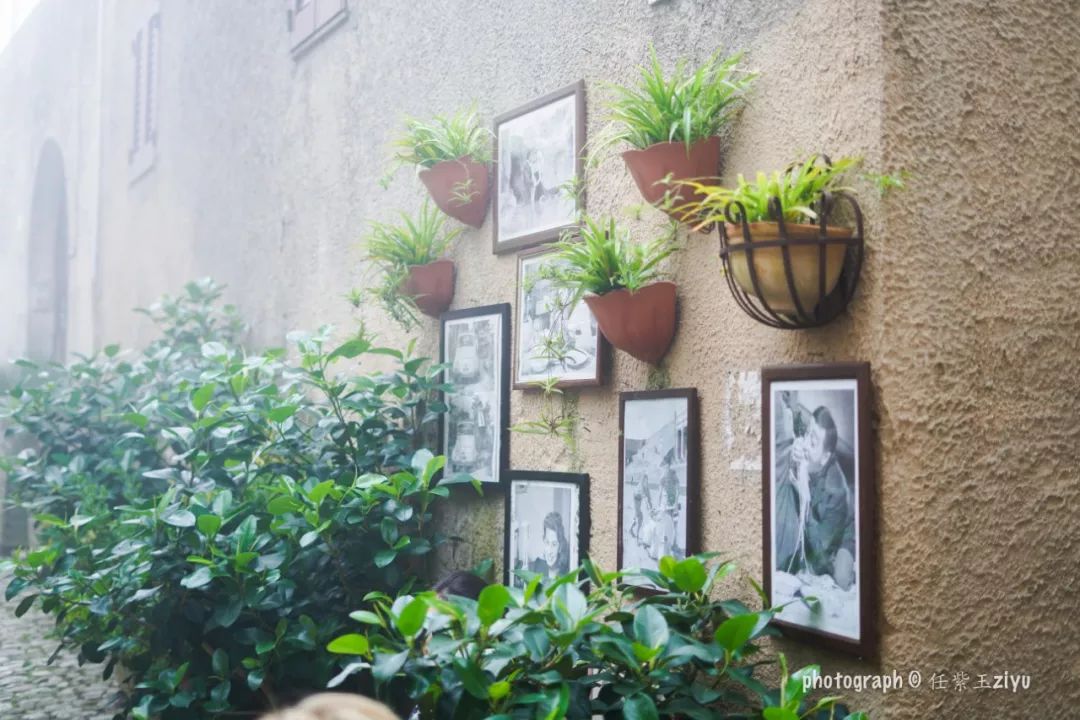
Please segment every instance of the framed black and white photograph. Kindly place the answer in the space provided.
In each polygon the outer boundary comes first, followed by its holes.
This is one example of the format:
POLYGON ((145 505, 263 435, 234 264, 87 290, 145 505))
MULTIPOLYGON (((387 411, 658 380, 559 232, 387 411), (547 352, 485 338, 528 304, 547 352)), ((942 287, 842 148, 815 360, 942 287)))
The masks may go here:
POLYGON ((508 472, 508 485, 505 502, 504 580, 508 586, 524 587, 526 582, 516 571, 539 574, 544 582, 550 582, 579 566, 588 553, 589 527, 588 474, 513 470, 508 472))
POLYGON ((576 191, 582 178, 585 137, 584 81, 579 81, 496 118, 494 130, 497 180, 495 184, 493 252, 499 254, 558 239, 563 230, 576 226, 582 195, 576 191))
POLYGON ((768 367, 762 370, 763 459, 764 587, 772 606, 785 606, 774 621, 786 633, 821 645, 867 657, 876 653, 874 515, 875 491, 870 412, 870 372, 868 363, 838 363, 818 365, 768 367))
POLYGON ((519 257, 516 326, 516 354, 514 387, 521 389, 536 387, 537 382, 558 378, 558 387, 593 386, 602 384, 608 346, 599 330, 595 317, 584 301, 573 302, 573 291, 555 286, 550 280, 541 276, 541 269, 556 262, 554 253, 549 247, 523 254, 519 257))
MULTIPOLYGON (((696 389, 690 388, 620 393, 618 569, 658 569, 660 559, 668 555, 680 560, 699 552, 699 446, 698 403, 696 389)), ((645 577, 630 578, 628 582, 647 588, 652 585, 645 577)))
POLYGON ((441 362, 448 365, 445 378, 455 388, 448 398, 449 409, 442 418, 442 451, 447 460, 442 477, 451 480, 465 473, 483 483, 500 483, 509 458, 509 405, 510 305, 506 303, 448 312, 441 316, 441 362))

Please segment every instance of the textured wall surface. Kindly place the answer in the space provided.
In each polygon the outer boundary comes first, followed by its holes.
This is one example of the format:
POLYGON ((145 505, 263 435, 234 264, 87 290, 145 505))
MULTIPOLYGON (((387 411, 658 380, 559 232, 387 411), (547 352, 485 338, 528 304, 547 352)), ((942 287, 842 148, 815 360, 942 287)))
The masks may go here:
MULTIPOLYGON (((669 268, 679 288, 680 327, 664 366, 672 387, 697 387, 701 404, 704 549, 724 551, 754 578, 761 574, 760 367, 779 363, 868 360, 872 366, 879 487, 882 656, 870 664, 783 641, 778 646, 797 662, 821 661, 826 671, 869 672, 1030 672, 1033 686, 1027 693, 911 691, 860 694, 852 704, 888 718, 1051 715, 1079 701, 1080 665, 1069 653, 1079 638, 1066 623, 1077 579, 1077 404, 1078 247, 1059 214, 1077 190, 1077 11, 1075 3, 873 3, 848 0, 601 1, 581 3, 351 2, 349 19, 298 60, 290 57, 282 3, 161 3, 163 31, 158 159, 146 177, 128 184, 130 41, 146 4, 105 0, 99 79, 87 52, 78 84, 102 91, 100 167, 73 160, 77 174, 100 177, 96 300, 72 347, 147 340, 151 328, 128 311, 203 274, 222 280, 253 326, 253 343, 281 345, 286 332, 333 322, 344 336, 362 319, 392 345, 406 338, 375 306, 352 311, 343 296, 366 281, 356 244, 366 222, 417 208, 425 192, 408 171, 400 171, 388 191, 378 186, 402 115, 452 111, 475 102, 485 121, 551 90, 584 78, 590 134, 599 128, 602 82, 631 82, 650 42, 664 63, 701 60, 718 47, 747 51, 747 63, 762 73, 752 101, 725 140, 724 176, 779 168, 808 151, 863 155, 870 169, 905 167, 913 173, 909 191, 881 200, 867 183, 856 183, 867 221, 867 260, 851 312, 820 331, 781 332, 757 324, 737 309, 719 273, 716 237, 690 233, 669 268)), ((649 368, 617 352, 606 387, 580 391, 580 462, 591 477, 592 555, 610 568, 616 556, 618 391, 645 389, 649 368)), ((516 300, 516 256, 491 254, 491 220, 462 234, 453 255, 458 264, 457 308, 516 300)), ((465 540, 447 552, 446 563, 463 567, 502 552, 502 496, 461 492, 442 521, 465 540)), ((589 173, 588 212, 619 214, 642 240, 662 229, 659 212, 624 213, 641 200, 617 156, 589 173)), ((523 469, 567 469, 573 462, 558 441, 511 438, 511 465, 523 469)), ((0 168, 12 167, 21 186, 43 137, 25 111, 0 168)), ((12 107, 32 83, 25 67, 13 76, 11 48, 0 59, 0 107, 12 107)), ((45 19, 62 14, 63 0, 47 0, 16 41, 29 48, 45 36, 45 19)), ((30 201, 16 198, 3 207, 0 229, 13 248, 25 240, 14 218, 30 201)), ((534 417, 540 408, 535 394, 512 392, 511 421, 534 417)), ((431 320, 416 333, 422 353, 438 351, 438 324, 431 320)), ((751 599, 741 581, 725 589, 751 599)))

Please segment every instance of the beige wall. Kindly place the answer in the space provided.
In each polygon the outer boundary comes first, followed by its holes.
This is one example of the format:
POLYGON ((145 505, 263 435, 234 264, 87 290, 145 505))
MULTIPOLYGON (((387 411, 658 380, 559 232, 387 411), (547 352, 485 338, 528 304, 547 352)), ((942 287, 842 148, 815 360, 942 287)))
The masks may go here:
MULTIPOLYGON (((1056 214, 1076 192, 1076 9, 1067 2, 987 5, 799 0, 767 3, 618 0, 577 3, 352 2, 349 20, 297 61, 289 56, 283 4, 162 2, 161 125, 156 167, 129 186, 130 38, 147 5, 105 0, 101 38, 104 143, 100 146, 99 253, 90 333, 71 345, 146 341, 151 328, 128 311, 198 275, 218 277, 252 322, 254 344, 281 344, 287 331, 334 321, 344 335, 362 318, 391 345, 406 339, 375 306, 353 313, 343 295, 364 280, 355 245, 365 222, 419 206, 422 186, 403 170, 388 191, 378 186, 401 115, 451 111, 475 101, 485 120, 579 78, 587 83, 589 132, 597 131, 602 82, 629 82, 651 41, 666 64, 683 55, 698 61, 720 46, 748 52, 748 62, 763 73, 753 100, 727 140, 724 175, 775 168, 808 151, 865 155, 871 168, 906 167, 914 174, 910 190, 881 202, 869 186, 858 187, 867 222, 868 257, 852 312, 820 331, 781 332, 756 324, 737 309, 719 274, 715 236, 690 234, 670 269, 679 287, 681 324, 665 366, 672 387, 696 386, 701 402, 704 545, 726 552, 755 578, 761 574, 760 413, 757 371, 766 364, 868 359, 874 377, 879 489, 882 656, 877 666, 783 642, 779 646, 801 663, 819 659, 828 671, 1031 672, 1032 690, 1018 694, 906 690, 884 696, 866 692, 853 703, 888 718, 1055 715, 1080 700, 1080 666, 1067 653, 1079 639, 1066 617, 1077 576, 1077 532, 1071 518, 1078 478, 1072 462, 1077 444, 1077 245, 1056 214)), ((618 353, 607 387, 580 392, 582 462, 591 479, 594 558, 615 565, 617 392, 645 388, 648 367, 618 353)), ((455 251, 459 280, 455 308, 515 300, 516 257, 491 255, 491 222, 464 233, 455 251)), ((501 552, 501 495, 460 496, 444 519, 447 529, 467 539, 447 559, 461 567, 501 552)), ((617 157, 589 174, 588 212, 617 214, 640 198, 617 157)), ((511 457, 514 468, 566 469, 570 462, 558 442, 513 437, 511 457)), ((11 79, 11 50, 0 56, 0 107, 33 82, 27 72, 11 79)), ((536 396, 514 391, 510 405, 513 422, 537 415, 536 396)), ((32 48, 34 20, 62 13, 63 0, 47 0, 16 41, 32 48)), ((648 209, 628 223, 643 240, 662 226, 661 214, 648 209)), ((13 144, 31 150, 42 142, 29 115, 13 144)), ((417 333, 421 351, 435 354, 439 329, 432 320, 417 333)), ((22 232, 5 212, 0 227, 17 244, 22 232)), ((1 161, 22 168, 28 160, 17 152, 1 161)), ((728 589, 751 599, 743 583, 728 589)), ((72 282, 89 283, 85 266, 72 282)))

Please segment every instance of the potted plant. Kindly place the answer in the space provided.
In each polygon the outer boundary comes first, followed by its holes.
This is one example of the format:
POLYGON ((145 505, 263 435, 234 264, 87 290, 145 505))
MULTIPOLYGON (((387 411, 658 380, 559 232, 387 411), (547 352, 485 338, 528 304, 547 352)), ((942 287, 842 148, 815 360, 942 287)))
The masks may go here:
POLYGON ((813 155, 803 162, 793 164, 787 170, 770 173, 758 172, 755 182, 749 182, 740 174, 733 189, 688 180, 685 184, 701 197, 681 209, 698 217, 699 227, 720 223, 729 248, 736 249, 747 243, 769 243, 769 247, 752 250, 753 266, 759 291, 755 290, 746 251, 729 253, 730 268, 737 284, 749 294, 756 295, 777 314, 794 315, 800 313, 789 287, 785 262, 785 250, 790 260, 793 282, 802 310, 808 314, 837 286, 853 229, 828 225, 820 214, 824 193, 845 191, 838 183, 846 172, 860 161, 856 158, 843 158, 830 162, 821 156, 813 155), (825 245, 824 296, 821 281, 821 244, 825 245), (785 247, 780 247, 781 238, 792 242, 785 247))
POLYGON ((741 69, 742 52, 723 58, 719 50, 695 70, 689 69, 685 60, 679 62, 670 77, 666 77, 654 51, 650 47, 650 63, 642 68, 639 82, 632 86, 611 86, 615 96, 606 104, 607 123, 594 147, 598 154, 612 146, 626 144, 632 147, 621 154, 643 197, 681 223, 692 221, 679 208, 688 202, 701 199, 691 193, 688 197, 677 197, 679 191, 689 189, 678 182, 694 178, 707 182, 718 174, 720 161, 720 133, 740 107, 743 96, 757 75, 741 69))
POLYGON ((382 275, 381 281, 374 284, 371 291, 391 316, 408 328, 417 321, 415 310, 436 318, 450 306, 454 291, 454 262, 443 257, 462 229, 444 230, 445 218, 426 201, 415 218, 400 212, 400 224, 374 222, 364 240, 365 259, 382 275))
POLYGON ((600 331, 613 346, 649 364, 656 364, 668 350, 673 339, 676 325, 676 292, 674 283, 661 280, 660 263, 676 251, 674 225, 671 232, 646 244, 633 243, 628 232, 617 227, 614 219, 596 221, 586 216, 576 232, 580 239, 564 236, 556 245, 555 262, 544 267, 543 274, 558 284, 573 290, 577 299, 583 297, 596 318, 600 331))
POLYGON ((489 165, 491 161, 491 132, 480 127, 475 110, 466 110, 450 116, 436 116, 428 122, 406 118, 406 133, 395 142, 396 151, 394 159, 398 165, 415 165, 418 169, 418 174, 438 208, 455 219, 476 228, 481 227, 486 215, 489 196, 489 165))

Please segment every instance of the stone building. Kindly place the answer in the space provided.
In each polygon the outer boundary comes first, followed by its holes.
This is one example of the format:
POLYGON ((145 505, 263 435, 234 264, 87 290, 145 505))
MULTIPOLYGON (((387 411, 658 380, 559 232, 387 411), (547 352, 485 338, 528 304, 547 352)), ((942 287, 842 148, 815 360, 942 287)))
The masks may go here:
MULTIPOLYGON (((857 187, 867 221, 867 257, 858 294, 846 315, 820 330, 785 332, 758 325, 736 307, 719 273, 716 236, 690 233, 670 268, 679 290, 680 327, 664 366, 672 387, 697 387, 701 403, 702 524, 705 549, 726 551, 749 575, 761 575, 760 367, 772 364, 864 359, 872 364, 877 485, 880 659, 866 663, 783 640, 779 646, 797 661, 819 660, 826 671, 970 674, 1029 673, 1027 692, 914 689, 857 695, 851 703, 883 718, 1067 716, 1080 700, 1079 632, 1069 618, 1080 589, 1080 537, 1074 512, 1080 499, 1080 391, 1075 370, 1080 341, 1080 246, 1065 216, 1080 189, 1080 6, 1069 0, 861 0, 589 0, 582 2, 279 0, 189 3, 182 0, 41 0, 0 54, 0 355, 59 359, 115 342, 138 346, 150 337, 150 324, 130 310, 203 275, 220 280, 251 324, 254 345, 280 345, 287 331, 333 322, 344 334, 362 318, 390 344, 404 344, 402 332, 376 307, 350 308, 344 295, 365 280, 355 244, 366 222, 418 207, 424 188, 405 171, 383 190, 390 143, 406 114, 421 117, 475 104, 486 120, 577 79, 586 82, 589 133, 597 130, 604 82, 631 82, 651 42, 664 63, 701 60, 716 49, 743 50, 762 79, 725 143, 724 176, 780 167, 807 151, 862 155, 870 168, 908 170, 908 190, 879 198, 869 183, 857 187)), ((615 564, 618 392, 646 387, 648 366, 617 352, 605 387, 579 392, 582 460, 593 488, 591 554, 608 568, 615 564)), ((515 300, 517 257, 491 254, 491 217, 481 230, 467 229, 453 252, 459 268, 455 308, 515 300)), ((465 499, 443 522, 467 540, 446 561, 463 566, 501 553, 501 498, 465 499)), ((588 210, 599 215, 641 202, 618 157, 588 174, 588 210)), ((510 441, 512 467, 565 468, 558 443, 510 441)), ((535 394, 512 392, 512 422, 537 414, 535 394)), ((663 215, 648 208, 630 223, 639 238, 661 228, 663 215)), ((438 352, 438 324, 430 321, 416 333, 422 350, 438 352)))

